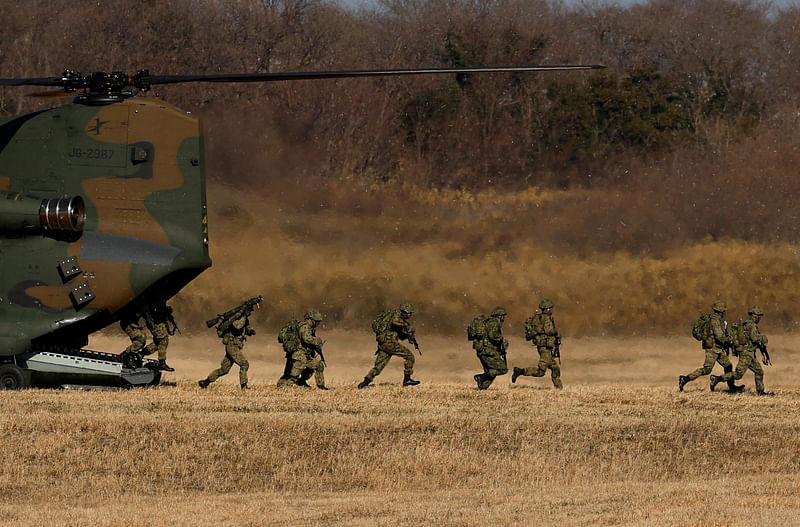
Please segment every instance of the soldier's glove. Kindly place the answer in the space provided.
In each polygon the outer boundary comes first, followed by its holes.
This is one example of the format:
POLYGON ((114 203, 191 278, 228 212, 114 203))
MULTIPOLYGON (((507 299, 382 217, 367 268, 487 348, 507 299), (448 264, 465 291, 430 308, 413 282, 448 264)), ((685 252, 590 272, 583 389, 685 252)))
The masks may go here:
POLYGON ((254 336, 256 333, 256 331, 252 329, 248 329, 246 332, 246 335, 249 336, 254 336))

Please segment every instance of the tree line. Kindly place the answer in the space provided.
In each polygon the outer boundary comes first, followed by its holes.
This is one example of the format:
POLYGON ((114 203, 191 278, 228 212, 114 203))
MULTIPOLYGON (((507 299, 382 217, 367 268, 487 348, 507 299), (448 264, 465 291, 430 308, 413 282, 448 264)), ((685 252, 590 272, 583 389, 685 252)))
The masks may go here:
MULTIPOLYGON (((596 1, 573 6, 547 0, 380 0, 376 8, 351 11, 327 0, 134 0, 122 3, 106 1, 31 0, 6 6, 0 34, 0 77, 56 76, 66 67, 87 71, 148 69, 165 74, 454 66, 592 63, 608 66, 599 72, 445 76, 233 85, 199 85, 162 88, 162 96, 185 109, 226 122, 220 129, 249 129, 248 136, 271 146, 251 150, 245 163, 276 168, 268 178, 281 179, 296 165, 293 153, 304 152, 296 170, 327 180, 374 184, 388 181, 435 187, 465 188, 551 186, 560 187, 629 184, 632 168, 658 175, 669 171, 675 160, 724 159, 741 145, 769 137, 772 150, 794 154, 799 99, 800 8, 776 10, 760 0, 654 0, 627 8, 596 1)), ((0 112, 6 116, 47 106, 53 101, 27 98, 20 88, 0 88, 0 112)), ((245 175, 219 167, 212 176, 244 181, 245 175)), ((235 140, 217 139, 211 147, 236 153, 235 140)), ((219 152, 227 167, 239 158, 219 152)), ((758 159, 750 159, 744 170, 758 170, 758 159)))

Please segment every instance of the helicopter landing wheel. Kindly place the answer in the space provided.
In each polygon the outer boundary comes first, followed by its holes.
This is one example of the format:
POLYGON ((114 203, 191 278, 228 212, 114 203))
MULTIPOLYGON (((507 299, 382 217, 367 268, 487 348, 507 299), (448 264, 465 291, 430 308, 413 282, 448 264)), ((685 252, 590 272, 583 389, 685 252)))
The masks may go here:
POLYGON ((26 372, 14 364, 5 364, 0 366, 0 390, 17 390, 29 388, 30 384, 26 372))

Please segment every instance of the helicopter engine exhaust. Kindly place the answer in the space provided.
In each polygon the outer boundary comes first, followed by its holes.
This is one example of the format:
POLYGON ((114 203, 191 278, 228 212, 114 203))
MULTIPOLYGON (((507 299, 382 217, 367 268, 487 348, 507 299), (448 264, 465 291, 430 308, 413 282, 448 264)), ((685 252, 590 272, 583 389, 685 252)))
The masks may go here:
POLYGON ((45 199, 27 197, 12 193, 0 193, 0 232, 17 235, 30 233, 67 232, 78 233, 83 231, 86 217, 86 210, 84 200, 79 196, 45 199))

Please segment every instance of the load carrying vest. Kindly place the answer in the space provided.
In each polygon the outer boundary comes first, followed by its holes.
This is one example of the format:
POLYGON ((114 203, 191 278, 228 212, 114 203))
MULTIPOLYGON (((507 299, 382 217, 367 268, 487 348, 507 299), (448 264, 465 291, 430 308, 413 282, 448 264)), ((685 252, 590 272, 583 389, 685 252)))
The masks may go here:
POLYGON ((391 322, 394 317, 395 312, 391 310, 387 310, 380 313, 372 323, 372 329, 376 335, 380 335, 385 333, 389 330, 391 326, 391 322))
POLYGON ((527 318, 524 325, 525 329, 525 336, 526 340, 530 341, 535 339, 536 335, 545 334, 543 318, 541 314, 537 314, 527 318))
POLYGON ((692 336, 699 341, 706 341, 712 337, 711 320, 711 316, 708 314, 703 314, 695 321, 692 327, 692 336))
POLYGON ((292 353, 296 351, 300 348, 299 325, 298 320, 292 320, 280 329, 277 340, 282 344, 285 352, 292 353))
POLYGON ((489 318, 484 315, 479 315, 472 320, 467 329, 467 336, 468 340, 473 341, 484 339, 488 336, 488 331, 486 325, 489 318))

